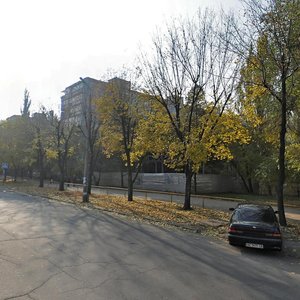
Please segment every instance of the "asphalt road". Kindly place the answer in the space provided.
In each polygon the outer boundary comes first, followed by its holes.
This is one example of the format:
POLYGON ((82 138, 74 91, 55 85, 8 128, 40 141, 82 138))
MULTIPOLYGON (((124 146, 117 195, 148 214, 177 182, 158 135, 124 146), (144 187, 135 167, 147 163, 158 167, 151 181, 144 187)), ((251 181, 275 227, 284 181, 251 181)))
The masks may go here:
POLYGON ((277 252, 269 252, 233 247, 196 234, 161 228, 128 220, 120 217, 91 210, 83 210, 75 206, 1 190, 0 195, 0 299, 16 299, 20 300, 39 299, 70 299, 74 300, 107 299, 236 299, 299 299, 300 291, 300 261, 277 252))

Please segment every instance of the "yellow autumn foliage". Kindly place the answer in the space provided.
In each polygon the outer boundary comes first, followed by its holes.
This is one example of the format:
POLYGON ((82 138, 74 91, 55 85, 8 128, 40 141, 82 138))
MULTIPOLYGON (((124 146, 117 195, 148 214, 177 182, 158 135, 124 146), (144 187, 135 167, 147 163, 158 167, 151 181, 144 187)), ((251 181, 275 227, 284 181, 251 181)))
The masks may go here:
MULTIPOLYGON (((190 132, 185 132, 181 140, 176 133, 172 125, 169 117, 165 111, 159 104, 154 102, 151 110, 146 117, 140 124, 139 131, 141 135, 140 139, 146 146, 149 151, 158 155, 162 155, 166 158, 165 162, 170 168, 179 169, 183 167, 187 161, 191 161, 195 172, 198 170, 202 163, 210 159, 220 159, 225 160, 232 159, 232 155, 229 147, 234 143, 245 143, 249 142, 249 137, 248 132, 243 125, 241 117, 230 111, 225 111, 221 117, 217 111, 213 112, 212 106, 208 106, 203 111, 201 116, 194 116, 190 132)), ((182 122, 180 128, 185 128, 186 124, 184 121, 188 118, 183 114, 189 111, 181 110, 181 118, 182 122)))

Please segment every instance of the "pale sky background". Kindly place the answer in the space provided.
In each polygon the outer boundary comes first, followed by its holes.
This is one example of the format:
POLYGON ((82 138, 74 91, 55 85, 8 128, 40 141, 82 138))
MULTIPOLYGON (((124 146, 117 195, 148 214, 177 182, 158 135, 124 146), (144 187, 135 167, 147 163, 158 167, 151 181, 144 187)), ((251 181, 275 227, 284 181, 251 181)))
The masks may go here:
POLYGON ((194 15, 198 8, 212 7, 218 9, 222 7, 230 10, 239 8, 241 3, 237 0, 105 0, 0 0, 0 26, 1 30, 0 63, 0 121, 14 114, 19 114, 23 101, 24 88, 28 88, 32 102, 31 112, 37 111, 41 104, 59 113, 61 92, 66 87, 78 81, 80 77, 88 76, 99 80, 109 68, 117 69, 124 65, 129 64, 139 51, 139 45, 149 42, 156 28, 162 26, 170 19, 177 16, 194 15))

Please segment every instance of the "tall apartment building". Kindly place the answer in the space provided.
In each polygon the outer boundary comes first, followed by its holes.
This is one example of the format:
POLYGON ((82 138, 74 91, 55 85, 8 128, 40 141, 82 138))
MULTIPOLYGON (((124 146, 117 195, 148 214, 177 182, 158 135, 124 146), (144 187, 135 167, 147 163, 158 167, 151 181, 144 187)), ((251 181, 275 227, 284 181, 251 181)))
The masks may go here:
MULTIPOLYGON (((111 83, 115 84, 118 88, 126 93, 129 92, 131 95, 131 99, 138 101, 140 93, 131 89, 131 82, 121 79, 116 77, 111 79, 106 82, 87 77, 67 87, 63 92, 64 94, 61 98, 61 115, 62 119, 68 120, 70 122, 77 125, 83 125, 85 121, 85 118, 88 107, 88 102, 91 96, 92 101, 99 98, 103 95, 108 84, 111 83)), ((157 173, 158 172, 164 172, 164 168, 162 160, 158 159, 154 159, 150 154, 144 161, 142 171, 145 172, 157 173)), ((113 166, 112 169, 116 169, 116 166, 113 166)), ((117 166, 117 170, 119 170, 119 166, 117 166)), ((119 161, 116 162, 119 164, 119 161)))
POLYGON ((61 98, 61 118, 78 125, 82 124, 88 110, 89 101, 92 101, 101 97, 104 93, 107 85, 112 82, 125 89, 129 91, 131 86, 130 82, 116 77, 111 79, 106 82, 87 77, 65 88, 63 92, 64 94, 61 98))
POLYGON ((72 123, 79 125, 83 122, 83 119, 86 114, 88 107, 88 103, 90 99, 95 99, 101 96, 101 93, 103 82, 89 77, 85 78, 69 86, 63 91, 64 95, 61 98, 61 118, 67 120, 72 123))

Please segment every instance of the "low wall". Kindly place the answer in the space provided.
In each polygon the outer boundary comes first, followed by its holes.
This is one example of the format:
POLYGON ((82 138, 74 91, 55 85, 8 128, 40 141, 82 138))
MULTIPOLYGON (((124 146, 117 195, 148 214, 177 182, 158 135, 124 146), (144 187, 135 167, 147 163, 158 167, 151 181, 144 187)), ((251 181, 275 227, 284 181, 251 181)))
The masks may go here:
MULTIPOLYGON (((182 173, 140 173, 134 185, 135 188, 171 192, 175 192, 184 193, 185 187, 185 175, 182 173)), ((244 192, 242 184, 238 178, 229 176, 210 174, 199 174, 196 178, 197 186, 196 190, 198 194, 205 193, 227 193, 231 192, 236 193, 240 193, 244 192)), ((121 187, 121 174, 117 172, 108 172, 106 173, 102 173, 100 177, 100 186, 110 186, 121 187)), ((127 187, 127 176, 125 172, 123 175, 123 186, 127 187)), ((192 193, 195 191, 194 183, 193 179, 192 193)))

